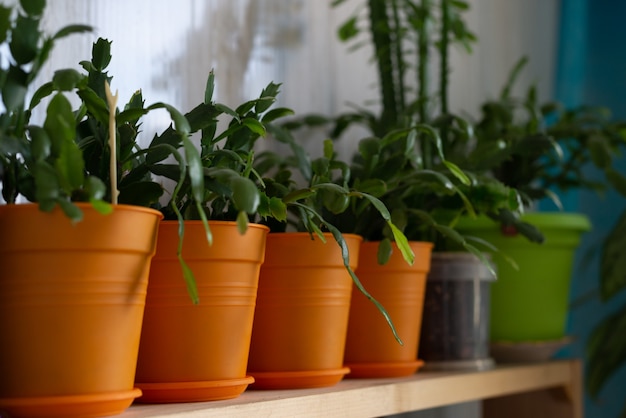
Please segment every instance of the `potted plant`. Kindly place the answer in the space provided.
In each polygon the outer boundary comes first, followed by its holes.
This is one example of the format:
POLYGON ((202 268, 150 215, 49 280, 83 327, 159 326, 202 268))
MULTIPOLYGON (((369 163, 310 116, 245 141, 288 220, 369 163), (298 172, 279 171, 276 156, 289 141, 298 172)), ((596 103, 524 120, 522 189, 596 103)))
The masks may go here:
MULTIPOLYGON (((483 115, 477 127, 477 133, 481 147, 490 147, 498 140, 505 145, 485 169, 521 191, 527 206, 535 205, 538 199, 548 197, 561 209, 560 203, 555 193, 584 188, 601 192, 611 187, 624 194, 624 178, 614 167, 613 159, 619 154, 624 140, 622 122, 612 122, 606 109, 586 107, 567 110, 557 103, 538 104, 534 90, 530 88, 525 98, 512 97, 510 91, 516 76, 526 62, 523 58, 515 68, 498 101, 486 103, 483 107, 483 115), (582 173, 583 166, 592 164, 605 173, 605 182, 591 182, 582 173)), ((564 333, 568 307, 569 284, 574 263, 574 251, 580 241, 581 234, 592 226, 583 214, 551 212, 546 213, 527 213, 526 218, 540 228, 546 237, 546 241, 539 249, 518 238, 514 229, 502 233, 479 221, 462 226, 490 240, 518 261, 520 272, 514 272, 503 265, 501 275, 505 278, 493 287, 498 300, 494 308, 499 314, 492 328, 492 339, 496 341, 531 342, 537 347, 558 347, 568 340, 564 333), (526 310, 522 306, 530 297, 533 301, 534 311, 522 315, 526 310), (545 257, 546 262, 537 262, 538 257, 545 257)), ((506 353, 518 345, 497 344, 506 353)))
MULTIPOLYGON (((499 101, 486 102, 482 107, 483 114, 477 123, 467 122, 450 113, 447 105, 448 55, 451 44, 458 43, 469 48, 476 38, 466 28, 461 15, 468 6, 461 2, 442 1, 399 5, 389 2, 370 2, 373 22, 371 27, 380 29, 373 39, 376 49, 376 60, 383 77, 383 108, 390 109, 386 113, 401 118, 415 110, 420 119, 428 121, 439 129, 445 157, 480 181, 503 185, 517 191, 521 211, 499 210, 475 219, 463 217, 454 227, 466 236, 478 236, 501 250, 496 254, 490 249, 501 279, 493 285, 491 338, 501 340, 559 340, 563 335, 569 281, 574 251, 581 233, 589 227, 587 219, 577 214, 520 214, 531 208, 538 197, 554 196, 549 187, 597 186, 584 181, 580 174, 580 164, 592 160, 607 173, 607 178, 614 186, 621 187, 623 180, 611 167, 611 158, 621 139, 618 126, 610 124, 598 109, 581 109, 568 113, 551 103, 539 109, 535 90, 531 88, 526 98, 518 99, 511 96, 512 84, 524 64, 523 60, 515 67, 499 101), (439 54, 439 117, 429 116, 430 90, 426 81, 429 58, 433 50, 439 54), (535 260, 533 250, 544 254, 553 242, 562 249, 551 258, 551 265, 560 260, 565 267, 539 271, 534 268, 546 263, 527 263, 526 259, 535 260), (413 101, 398 93, 405 77, 414 67, 419 81, 417 98, 413 101), (527 290, 533 297, 534 314, 527 313, 528 299, 519 296, 523 290, 509 287, 535 282, 526 279, 526 275, 536 277, 543 290, 527 290), (402 39, 411 38, 417 49, 402 49, 402 39), (407 65, 407 52, 417 51, 414 66, 407 65), (571 227, 570 231, 561 239, 558 231, 571 227), (539 247, 532 241, 543 242, 542 234, 546 236, 546 243, 539 247), (468 125, 473 128, 474 135, 466 135, 468 125), (562 271, 561 279, 555 279, 554 271, 562 271), (528 225, 540 226, 540 235, 528 225), (543 302, 537 299, 538 294, 546 296, 543 302), (545 216, 549 226, 540 222, 545 216), (562 159, 559 155, 562 149, 566 150, 562 159), (503 297, 504 293, 511 295, 511 299, 503 297), (520 250, 509 247, 510 242, 520 250), (505 255, 514 260, 512 265, 505 255)), ((341 33, 349 35, 357 32, 356 19, 343 26, 341 33)), ((472 203, 480 205, 481 194, 468 197, 472 203)))
MULTIPOLYGON (((273 83, 264 89, 259 98, 245 102, 235 109, 213 101, 215 78, 212 71, 207 80, 204 101, 185 115, 190 124, 191 132, 200 134, 201 171, 205 187, 197 190, 188 177, 179 194, 172 196, 169 204, 162 208, 165 218, 159 226, 157 249, 149 282, 144 322, 138 360, 137 383, 143 392, 140 402, 181 402, 214 400, 232 398, 241 394, 254 379, 246 373, 260 267, 264 259, 267 227, 250 221, 262 211, 261 198, 252 167, 253 153, 232 145, 233 141, 254 141, 265 134, 265 126, 271 119, 289 111, 285 109, 269 110, 279 90, 273 83), (196 279, 193 283, 181 280, 183 273, 178 266, 178 256, 186 260, 185 267, 193 271, 196 279), (184 245, 179 245, 177 212, 183 215, 186 233, 184 245), (218 122, 225 117, 231 117, 227 128, 218 133, 218 122), (205 229, 202 218, 208 219, 209 230, 205 229)), ((150 172, 175 180, 181 176, 181 167, 158 158, 152 158, 150 172)), ((172 128, 153 139, 152 144, 168 144, 176 149, 183 145, 172 128)), ((280 209, 274 215, 280 217, 280 209)))
MULTIPOLYGON (((439 253, 447 249, 461 248, 473 254, 467 262, 467 254, 459 254, 462 263, 474 262, 490 264, 485 255, 455 229, 456 223, 464 216, 476 217, 476 213, 487 214, 496 219, 507 219, 536 240, 541 235, 531 226, 519 221, 515 214, 522 209, 517 192, 498 181, 471 171, 454 163, 446 154, 447 143, 452 136, 471 142, 472 132, 469 122, 448 113, 447 105, 447 61, 442 62, 442 81, 439 99, 442 116, 435 118, 430 114, 432 108, 429 87, 425 80, 432 41, 428 29, 434 4, 399 3, 377 0, 367 2, 366 16, 380 82, 381 111, 377 115, 363 108, 330 119, 333 124, 331 137, 339 137, 353 122, 365 125, 374 136, 361 141, 350 168, 354 182, 377 190, 377 196, 390 208, 393 220, 411 240, 434 243, 433 263, 440 263, 439 253), (418 47, 414 66, 409 65, 410 59, 404 44, 409 37, 418 47), (405 85, 410 68, 419 82, 417 94, 405 85)), ((384 226, 372 219, 365 205, 359 205, 340 217, 339 225, 363 235, 366 240, 383 241, 379 248, 380 261, 384 262, 391 249, 384 226)), ((470 44, 474 37, 465 28, 457 15, 464 9, 464 3, 447 4, 448 25, 441 25, 447 40, 453 26, 455 41, 470 44)), ((362 17, 357 14, 348 19, 338 32, 341 39, 350 40, 359 34, 362 17)), ((482 350, 473 353, 473 359, 489 362, 485 332, 489 323, 484 321, 481 326, 482 350)), ((419 315, 413 315, 419 321, 411 327, 416 334, 413 347, 404 353, 404 360, 412 356, 411 364, 419 364, 415 358, 421 321, 419 315)), ((429 343, 435 344, 430 339, 459 339, 444 325, 434 338, 430 329, 426 331, 429 343)), ((439 353, 454 359, 460 352, 451 348, 451 353, 442 352, 439 345, 431 350, 421 351, 428 356, 427 360, 442 360, 441 356, 432 358, 432 353, 439 353)), ((370 355, 370 369, 376 366, 371 353, 353 354, 349 348, 347 358, 363 359, 370 355)), ((466 294, 470 304, 484 306, 488 301, 475 299, 472 291, 466 294)), ((375 337, 365 343, 362 336, 352 346, 370 348, 375 337)), ((393 373, 388 360, 379 360, 383 373, 393 373)), ((481 276, 487 289, 494 271, 487 266, 488 274, 481 276)), ((315 117, 307 120, 327 122, 328 117, 315 117)), ((447 288, 465 286, 451 281, 447 288)), ((366 314, 354 312, 355 322, 366 314)), ((431 306, 440 306, 426 294, 431 306)), ((415 300, 423 299, 423 294, 416 293, 415 300)), ((428 317, 443 318, 440 313, 428 317)), ((403 365, 399 362, 395 364, 400 371, 403 365)), ((445 265, 451 261, 445 256, 445 265)), ((462 315, 453 316, 461 321, 462 315)), ((354 335, 363 335, 355 330, 354 335)))
POLYGON ((381 320, 388 335, 395 343, 403 344, 385 306, 370 295, 354 270, 357 265, 361 237, 338 228, 330 215, 347 211, 350 202, 366 202, 374 208, 375 217, 389 228, 389 233, 397 243, 397 251, 402 262, 412 264, 414 255, 404 236, 391 220, 391 215, 383 203, 366 189, 349 184, 348 180, 336 182, 332 173, 339 171, 347 174, 348 165, 336 158, 331 142, 325 143, 323 156, 312 160, 287 129, 273 123, 269 128, 275 138, 288 145, 293 152, 288 157, 267 151, 258 156, 256 167, 259 173, 264 173, 265 193, 271 198, 284 202, 291 216, 280 222, 270 218, 263 221, 272 228, 268 238, 267 259, 261 270, 258 301, 253 332, 249 367, 257 382, 255 386, 261 388, 296 388, 326 386, 337 383, 349 370, 343 363, 351 295, 355 292, 363 296, 381 320), (325 244, 334 239, 340 246, 325 244))
MULTIPOLYGON (((144 109, 132 105, 118 113, 115 103, 116 96, 106 92, 108 77, 92 80, 74 70, 58 70, 52 81, 35 90, 29 105, 25 106, 27 92, 56 41, 68 35, 89 30, 88 26, 78 25, 64 27, 52 36, 44 35, 39 28, 46 2, 21 1, 18 7, 0 7, 3 55, 9 67, 1 71, 0 84, 5 109, 0 116, 0 161, 3 197, 7 204, 0 206, 3 239, 0 251, 2 308, 0 333, 12 343, 1 348, 0 367, 4 376, 0 389, 0 408, 15 416, 98 416, 121 413, 141 393, 134 388, 134 376, 150 258, 154 252, 156 229, 161 213, 145 207, 115 203, 115 181, 125 180, 125 170, 109 175, 108 166, 140 164, 143 152, 133 152, 133 138, 124 134, 137 128, 139 118, 152 108, 166 107, 184 136, 186 120, 171 106, 160 103, 144 109), (33 110, 46 96, 51 96, 43 125, 35 125, 30 119, 33 110), (92 170, 88 148, 95 143, 106 157, 99 160, 102 170, 92 170), (75 113, 65 95, 73 91, 79 95, 81 105, 75 113), (101 133, 84 137, 79 132, 86 121, 101 133), (35 203, 15 204, 20 197, 35 203), (118 159, 116 149, 120 151, 122 159, 118 159)), ((92 61, 83 65, 103 69, 108 63, 106 49, 102 43, 96 43, 92 61)))
MULTIPOLYGON (((286 223, 288 207, 298 208, 301 219, 320 239, 313 241, 315 246, 332 237, 340 246, 321 245, 335 251, 340 276, 347 278, 347 287, 351 287, 351 272, 346 241, 351 241, 336 231, 325 237, 317 226, 322 221, 302 200, 327 186, 316 185, 277 196, 253 166, 255 142, 269 131, 281 136, 273 121, 293 112, 287 108, 271 108, 279 91, 279 85, 270 82, 258 98, 243 103, 234 109, 213 101, 214 77, 211 73, 205 91, 205 100, 186 115, 193 133, 198 131, 205 188, 197 191, 190 182, 185 182, 180 192, 163 210, 166 220, 160 224, 158 245, 148 290, 147 303, 138 364, 137 383, 143 391, 142 402, 163 402, 213 400, 238 396, 255 378, 257 387, 264 385, 257 369, 247 373, 246 366, 252 337, 251 363, 254 364, 255 335, 262 334, 263 291, 266 280, 262 274, 257 298, 258 267, 263 260, 267 227, 257 222, 274 225, 286 223), (176 246, 171 240, 176 234, 177 225, 167 221, 176 217, 173 207, 185 218, 186 229, 189 233, 182 251, 177 250, 196 274, 196 286, 189 289, 199 303, 193 307, 190 301, 184 302, 185 289, 174 270, 176 246), (214 236, 214 246, 207 245, 201 222, 193 219, 209 218, 210 233, 230 229, 228 237, 214 236), (218 133, 219 118, 230 118, 225 129, 218 133), (254 247, 243 243, 248 237, 257 243, 254 247), (242 254, 249 246, 255 258, 242 254), (253 327, 252 322, 256 302, 257 307, 253 327), (239 248, 229 247, 227 241, 239 248), (188 361, 191 356, 197 363, 188 361)), ((149 171, 173 179, 180 177, 180 167, 151 159, 149 171)), ((153 140, 153 144, 168 144, 175 148, 180 146, 180 139, 167 131, 153 140)), ((273 238, 268 237, 266 261, 283 260, 285 255, 272 252, 273 238)), ((341 187, 336 193, 349 193, 341 187)), ((311 236, 306 233, 306 241, 311 242, 311 236)), ((303 327, 290 327, 289 332, 303 327)), ((309 326, 306 333, 314 333, 309 326)), ((324 225, 331 230, 333 225, 324 225)))

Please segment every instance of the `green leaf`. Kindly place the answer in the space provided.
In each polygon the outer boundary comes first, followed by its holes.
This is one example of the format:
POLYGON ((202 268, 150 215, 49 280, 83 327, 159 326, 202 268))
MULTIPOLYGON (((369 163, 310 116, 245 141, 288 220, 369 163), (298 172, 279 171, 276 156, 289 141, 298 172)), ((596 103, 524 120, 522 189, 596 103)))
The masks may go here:
POLYGON ((42 16, 46 6, 46 0, 20 0, 20 4, 25 13, 28 15, 36 17, 42 16))
MULTIPOLYGON (((0 153, 6 153, 7 155, 28 154, 28 150, 29 146, 28 142, 24 139, 13 136, 2 136, 0 142, 0 153)), ((2 166, 0 162, 0 168, 2 166)))
POLYGON ((209 74, 205 88, 204 103, 208 104, 212 103, 212 100, 214 92, 215 82, 215 77, 214 72, 212 69, 209 74))
POLYGON ((364 159, 368 160, 375 156, 379 155, 381 151, 381 141, 377 138, 365 138, 360 141, 358 145, 358 149, 360 154, 364 157, 364 159))
POLYGON ((60 154, 56 160, 55 166, 59 175, 59 179, 62 186, 67 193, 71 194, 73 190, 78 190, 83 186, 84 180, 84 161, 82 152, 75 142, 65 141, 62 145, 60 154))
POLYGON ((600 287, 602 299, 606 301, 613 297, 626 287, 626 257, 623 256, 626 245, 626 212, 625 210, 605 240, 602 248, 600 269, 601 273, 600 278, 600 287))
POLYGON ((404 234, 390 221, 387 221, 387 223, 391 229, 394 239, 404 259, 409 265, 413 265, 415 259, 415 255, 409 245, 408 240, 404 234))
POLYGON ((237 215, 236 222, 238 231, 242 236, 246 233, 248 226, 248 217, 245 211, 239 211, 237 215))
POLYGON ((352 192, 350 193, 367 199, 373 205, 390 228, 392 232, 395 241, 404 259, 408 264, 413 265, 415 256, 408 243, 408 240, 401 230, 392 222, 390 213, 384 203, 377 198, 368 194, 357 192, 352 192))
POLYGON ((269 109, 275 101, 276 97, 279 93, 281 84, 271 82, 262 90, 260 97, 256 103, 255 108, 256 113, 262 113, 269 109))
POLYGON ((269 210, 273 218, 281 222, 285 222, 287 219, 287 207, 285 203, 280 199, 276 197, 271 197, 269 200, 269 210))
POLYGON ((605 169, 609 167, 611 163, 611 155, 612 153, 605 140, 606 139, 598 135, 594 135, 589 138, 588 143, 589 150, 591 159, 595 165, 599 168, 605 169))
POLYGON ((74 25, 69 25, 64 27, 55 33, 52 39, 57 40, 65 37, 72 34, 90 32, 94 29, 88 25, 76 24, 72 24, 74 25))
POLYGON ((251 100, 243 103, 238 106, 235 110, 235 111, 239 116, 243 116, 249 113, 255 106, 260 99, 256 99, 258 100, 251 100))
POLYGON ((391 240, 389 238, 385 238, 380 241, 377 252, 377 260, 379 265, 385 265, 389 260, 391 256, 392 252, 391 240))
POLYGON ((47 82, 42 85, 36 90, 31 99, 29 106, 29 110, 33 109, 40 103, 43 98, 47 97, 53 93, 55 88, 53 82, 47 82))
POLYGON ((264 124, 272 122, 280 118, 281 118, 295 114, 293 110, 288 108, 274 108, 276 109, 269 110, 261 119, 264 124))
POLYGON ((20 65, 23 65, 33 61, 37 55, 39 47, 39 41, 41 34, 39 30, 39 20, 21 15, 18 15, 15 22, 15 27, 14 27, 9 45, 11 53, 16 63, 20 65))
POLYGON ((10 19, 12 10, 10 7, 6 7, 0 4, 0 43, 4 43, 7 38, 8 31, 11 25, 11 21, 10 19))
POLYGON ((607 179, 614 189, 623 196, 626 196, 626 178, 619 172, 612 168, 608 168, 605 172, 607 179))
POLYGON ((168 111, 177 131, 184 135, 190 134, 190 126, 187 120, 183 114, 178 110, 174 107, 166 103, 158 102, 148 107, 147 110, 151 110, 159 108, 162 108, 168 111))
POLYGON ((13 111, 17 111, 23 108, 27 91, 27 78, 28 76, 20 67, 10 66, 4 83, 2 87, 2 99, 6 108, 13 111))
POLYGON ((415 175, 417 177, 431 177, 437 180, 445 189, 450 190, 456 190, 456 188, 452 182, 448 177, 441 173, 433 170, 427 169, 423 169, 416 172, 415 175))
MULTIPOLYGON (((191 182, 193 198, 197 202, 202 202, 204 198, 204 172, 200 156, 197 150, 191 141, 186 136, 183 140, 183 144, 185 153, 185 158, 187 162, 187 171, 191 182)), ((180 168, 184 170, 184 167, 180 168)))
POLYGON ((379 197, 383 195, 388 189, 386 184, 383 180, 376 178, 370 178, 372 179, 367 179, 358 183, 355 188, 361 192, 369 194, 375 197, 379 197))
POLYGON ((357 17, 353 16, 341 25, 338 31, 338 36, 340 40, 344 42, 349 40, 357 36, 359 32, 357 17))
POLYGON ((328 159, 324 158, 318 158, 314 160, 313 159, 311 166, 313 173, 318 176, 324 176, 328 173, 330 165, 330 161, 328 159))
POLYGON ((308 188, 303 189, 299 189, 294 191, 289 192, 286 196, 283 197, 282 201, 287 204, 296 202, 307 198, 312 196, 316 194, 316 191, 308 188))
POLYGON ((81 88, 77 93, 82 100, 82 102, 98 122, 104 126, 108 126, 109 114, 108 106, 105 100, 99 96, 95 91, 89 88, 81 88))
POLYGON ((109 64, 112 57, 111 54, 111 41, 102 38, 98 38, 98 40, 93 44, 92 49, 92 57, 91 61, 96 70, 99 72, 105 69, 109 64))
POLYGON ((449 161, 443 161, 444 164, 448 169, 462 184, 467 185, 471 185, 471 181, 469 177, 455 164, 449 161))
POLYGON ((59 156, 63 151, 64 144, 67 142, 73 143, 76 136, 76 121, 69 101, 62 93, 57 93, 53 97, 48 105, 46 113, 46 118, 44 123, 44 127, 51 141, 52 155, 59 156))
POLYGON ((103 215, 107 215, 112 213, 113 211, 113 205, 112 205, 107 202, 97 199, 93 198, 89 200, 93 208, 99 213, 103 215))
POLYGON ((626 334, 626 307, 622 307, 620 310, 601 321, 593 331, 587 343, 587 362, 585 383, 591 396, 596 400, 601 390, 612 375, 623 366, 626 361, 626 339, 622 337, 626 334))
POLYGON ((158 202, 160 197, 163 195, 164 191, 162 186, 156 182, 148 181, 140 181, 138 182, 134 182, 119 188, 118 202, 121 204, 129 204, 139 206, 148 207, 158 202))
POLYGON ((60 184, 58 179, 56 169, 44 161, 40 161, 35 163, 33 168, 35 185, 35 197, 37 201, 43 204, 53 202, 52 206, 56 205, 56 201, 60 196, 60 184))
MULTIPOLYGON (((90 200, 96 201, 99 204, 106 194, 107 188, 106 186, 100 178, 93 176, 89 176, 85 179, 84 186, 85 190, 88 194, 90 196, 90 200)), ((104 204, 105 202, 101 202, 104 204)))
POLYGON ((260 198, 258 189, 255 183, 250 179, 242 177, 235 177, 230 180, 230 186, 233 192, 232 199, 236 209, 251 214, 257 213, 256 212, 260 202, 260 198))
POLYGON ((391 221, 391 216, 387 208, 382 201, 375 197, 365 193, 359 192, 354 192, 354 191, 350 194, 360 197, 364 198, 370 202, 380 214, 382 218, 386 221, 391 221))
POLYGON ((231 116, 238 121, 240 120, 240 116, 239 115, 236 111, 225 105, 216 102, 215 106, 219 111, 228 115, 231 116))
POLYGON ((62 198, 57 200, 58 205, 59 205, 67 217, 71 219, 73 223, 74 222, 80 222, 83 218, 83 213, 81 209, 68 200, 62 198))
POLYGON ((321 196, 324 208, 334 214, 339 214, 345 212, 348 207, 350 202, 350 198, 346 192, 339 193, 331 192, 327 190, 320 190, 320 196, 321 196))
POLYGON ((38 126, 29 126, 28 130, 32 145, 31 148, 31 154, 32 158, 36 161, 42 161, 46 159, 50 155, 51 151, 51 142, 49 137, 44 129, 38 126))
POLYGON ((183 237, 179 235, 179 250, 177 256, 182 271, 183 277, 187 287, 188 293, 190 295, 193 304, 199 304, 199 296, 194 274, 182 257, 182 239, 183 237))
POLYGON ((469 9, 469 6, 467 2, 463 1, 455 0, 453 0, 449 3, 460 11, 465 11, 469 9))
POLYGON ((62 91, 71 91, 77 86, 79 82, 83 77, 79 72, 73 69, 65 69, 63 70, 58 70, 54 73, 53 80, 53 85, 55 89, 62 91))
POLYGON ((520 58, 513 68, 509 74, 508 80, 502 90, 500 95, 500 99, 504 101, 510 97, 510 93, 513 86, 522 69, 525 67, 529 60, 527 56, 523 56, 525 57, 520 58))
POLYGON ((262 123, 255 119, 251 118, 245 118, 242 120, 242 124, 244 125, 254 133, 260 136, 264 136, 266 135, 266 131, 265 127, 262 123))
POLYGON ((332 160, 334 156, 334 152, 333 141, 329 139, 325 139, 323 143, 323 156, 328 160, 332 160))
POLYGON ((134 123, 140 119, 140 118, 149 112, 145 109, 133 108, 129 108, 121 112, 116 115, 116 123, 118 126, 127 123, 134 123))

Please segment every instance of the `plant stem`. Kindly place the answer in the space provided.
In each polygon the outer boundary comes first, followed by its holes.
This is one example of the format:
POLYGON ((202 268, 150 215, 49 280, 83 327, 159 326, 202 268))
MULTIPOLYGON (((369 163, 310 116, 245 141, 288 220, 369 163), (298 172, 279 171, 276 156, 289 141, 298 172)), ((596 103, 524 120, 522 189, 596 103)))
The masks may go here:
POLYGON ((421 20, 421 24, 418 29, 417 47, 418 51, 417 73, 418 91, 418 114, 420 123, 427 123, 428 86, 428 75, 429 37, 428 28, 429 12, 431 7, 430 0, 422 0, 420 10, 421 16, 417 17, 421 20))
POLYGON ((393 65, 391 47, 392 43, 386 6, 386 0, 368 0, 370 25, 378 69, 382 101, 382 111, 379 125, 375 134, 381 137, 389 130, 396 125, 397 117, 396 91, 394 83, 393 72, 393 65))
POLYGON ((397 71, 395 74, 396 80, 396 95, 397 111, 399 116, 405 116, 406 108, 404 77, 406 69, 403 53, 403 30, 400 19, 399 8, 396 0, 391 0, 392 13, 393 17, 393 28, 390 28, 390 32, 393 33, 394 48, 397 71))
POLYGON ((109 109, 109 137, 110 159, 110 173, 111 195, 111 203, 115 205, 118 203, 118 197, 119 193, 117 185, 117 168, 116 123, 115 119, 117 106, 118 95, 117 90, 115 95, 112 95, 108 81, 105 81, 105 92, 109 109))
MULTIPOLYGON (((418 109, 419 123, 428 123, 428 109, 429 81, 428 77, 429 57, 429 49, 430 39, 428 31, 428 22, 430 18, 431 0, 422 0, 418 19, 422 22, 418 29, 418 37, 417 41, 418 53, 417 71, 418 83, 418 109)), ((429 140, 422 137, 421 142, 422 159, 424 167, 428 169, 432 168, 432 145, 429 140)))
POLYGON ((444 149, 445 150, 448 143, 449 124, 450 122, 447 116, 449 112, 448 101, 449 65, 449 58, 448 54, 449 50, 449 33, 450 31, 449 0, 441 0, 441 29, 440 52, 440 97, 441 115, 444 119, 441 128, 441 137, 444 149))
POLYGON ((450 32, 449 23, 450 18, 449 15, 449 7, 448 0, 442 0, 441 5, 441 13, 442 11, 440 53, 441 58, 440 75, 440 91, 441 113, 444 116, 448 114, 448 94, 449 72, 449 59, 448 55, 449 43, 449 30, 450 32))

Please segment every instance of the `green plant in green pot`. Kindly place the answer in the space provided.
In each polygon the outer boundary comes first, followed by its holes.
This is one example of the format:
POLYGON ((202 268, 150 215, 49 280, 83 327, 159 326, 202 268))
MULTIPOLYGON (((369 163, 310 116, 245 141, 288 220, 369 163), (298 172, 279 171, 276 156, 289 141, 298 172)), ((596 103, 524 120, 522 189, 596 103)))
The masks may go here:
MULTIPOLYGON (((624 179, 615 168, 615 160, 624 144, 623 123, 612 121, 607 109, 586 107, 566 111, 558 102, 539 105, 534 88, 530 88, 524 98, 513 97, 510 93, 517 74, 527 61, 523 58, 515 67, 507 84, 503 89, 499 100, 485 103, 482 116, 477 126, 478 147, 489 148, 500 142, 499 151, 484 169, 490 171, 504 182, 520 189, 526 205, 535 205, 539 199, 551 199, 558 208, 562 207, 555 192, 565 193, 571 190, 589 189, 602 193, 610 187, 624 194, 624 179), (592 164, 605 174, 603 181, 590 181, 583 173, 583 168, 592 164)), ((590 228, 589 220, 582 214, 557 212, 534 212, 525 215, 546 234, 546 243, 538 249, 515 237, 516 230, 497 232, 480 223, 463 226, 476 229, 502 245, 513 245, 511 250, 504 249, 520 263, 529 266, 516 273, 503 269, 507 281, 498 284, 495 291, 502 292, 500 318, 494 327, 492 336, 496 340, 525 341, 542 341, 543 345, 558 347, 565 341, 565 320, 568 309, 568 294, 570 278, 575 259, 573 251, 580 241, 581 234, 590 228), (527 295, 535 300, 536 315, 528 315, 513 326, 508 318, 521 317, 513 312, 521 312, 521 285, 527 295), (515 304, 504 295, 515 294, 515 304), (546 262, 536 262, 540 256, 546 256, 546 262), (546 295, 540 301, 536 295, 546 295), (555 247, 555 252, 546 251, 555 247)), ((504 356, 507 352, 508 344, 500 344, 504 356)))
MULTIPOLYGON (((156 230, 161 214, 147 207, 115 203, 115 180, 123 181, 127 172, 107 169, 141 160, 144 151, 134 152, 134 137, 124 133, 137 129, 139 117, 153 108, 167 108, 183 137, 187 131, 185 118, 169 105, 159 104, 143 109, 131 104, 132 109, 117 111, 114 95, 106 95, 105 77, 98 82, 73 70, 58 70, 52 80, 34 91, 33 82, 56 42, 68 35, 89 30, 88 26, 78 25, 64 27, 51 37, 39 30, 46 2, 23 1, 12 8, 0 6, 0 39, 2 43, 2 60, 7 66, 0 71, 0 87, 4 109, 0 115, 0 164, 2 176, 2 195, 7 204, 0 205, 0 220, 3 236, 0 252, 1 335, 13 344, 2 346, 0 365, 3 377, 0 387, 0 409, 16 416, 82 416, 109 415, 123 412, 140 393, 133 385, 150 259, 154 253, 156 230), (43 124, 39 125, 30 120, 33 110, 48 96, 43 124), (101 152, 98 169, 94 168, 88 149, 97 143, 101 152), (74 112, 67 95, 78 94, 81 106, 74 112), (84 129, 86 121, 99 135, 88 135, 84 129), (26 105, 27 94, 32 94, 31 104, 26 105), (17 204, 22 199, 35 203, 17 204)), ((108 43, 100 41, 94 46, 94 56, 89 65, 101 70, 108 64, 108 43)))

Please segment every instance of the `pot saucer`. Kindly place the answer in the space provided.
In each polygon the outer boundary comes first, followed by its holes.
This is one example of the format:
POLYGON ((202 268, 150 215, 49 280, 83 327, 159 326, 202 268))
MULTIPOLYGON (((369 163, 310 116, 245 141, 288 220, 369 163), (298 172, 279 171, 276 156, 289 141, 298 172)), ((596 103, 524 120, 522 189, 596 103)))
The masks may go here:
POLYGON ((495 360, 489 357, 485 358, 466 360, 431 361, 426 362, 423 371, 434 372, 481 371, 492 370, 496 365, 495 360))
POLYGON ((567 336, 563 338, 554 340, 519 342, 491 342, 490 349, 491 354, 496 361, 500 363, 516 363, 546 361, 549 360, 561 349, 573 342, 573 337, 567 336))
POLYGON ((12 416, 51 417, 77 418, 116 415, 120 414, 130 406, 134 399, 141 395, 139 388, 126 391, 108 392, 97 394, 76 395, 68 396, 33 397, 13 398, 6 398, 0 399, 0 410, 8 412, 12 416))
POLYGON ((143 393, 141 397, 137 399, 137 403, 165 403, 188 402, 196 402, 220 400, 238 397, 255 379, 250 376, 244 378, 211 381, 187 382, 149 383, 136 383, 143 393))
POLYGON ((345 364, 351 370, 347 377, 348 378, 391 378, 408 376, 414 374, 425 363, 421 360, 415 360, 417 361, 403 362, 352 363, 345 364))
POLYGON ((338 383, 351 369, 344 367, 337 369, 333 369, 302 371, 270 372, 250 372, 256 381, 251 385, 251 389, 289 389, 312 388, 332 386, 338 383))

